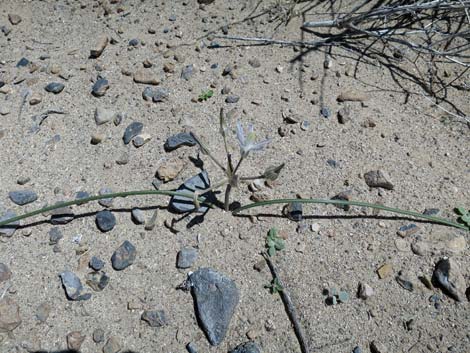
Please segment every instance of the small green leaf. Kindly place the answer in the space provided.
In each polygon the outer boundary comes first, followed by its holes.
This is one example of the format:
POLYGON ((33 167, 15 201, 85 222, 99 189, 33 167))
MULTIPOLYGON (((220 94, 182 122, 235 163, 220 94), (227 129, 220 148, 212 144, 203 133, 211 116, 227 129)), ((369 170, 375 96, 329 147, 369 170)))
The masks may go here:
POLYGON ((278 232, 277 228, 273 227, 269 230, 268 235, 270 237, 277 237, 278 232))
POLYGON ((463 207, 457 207, 456 209, 455 207, 455 212, 460 215, 464 215, 468 214, 467 210, 463 207))
POLYGON ((284 249, 285 247, 285 243, 283 239, 277 238, 279 239, 276 239, 275 245, 274 245, 277 251, 278 249, 279 251, 284 249))
POLYGON ((268 255, 271 257, 275 255, 276 249, 273 247, 269 247, 268 250, 268 255))
POLYGON ((205 101, 213 96, 213 90, 212 90, 208 89, 210 90, 204 91, 199 95, 198 100, 201 101, 205 101))
POLYGON ((470 226, 470 214, 468 214, 460 217, 463 222, 470 226))

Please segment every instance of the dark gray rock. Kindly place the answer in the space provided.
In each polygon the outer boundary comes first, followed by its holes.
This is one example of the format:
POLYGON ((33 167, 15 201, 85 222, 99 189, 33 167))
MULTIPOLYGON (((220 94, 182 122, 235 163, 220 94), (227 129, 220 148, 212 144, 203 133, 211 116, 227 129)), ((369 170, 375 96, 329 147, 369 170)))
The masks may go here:
MULTIPOLYGON (((210 187, 210 183, 207 172, 203 171, 187 180, 176 190, 180 192, 191 193, 197 190, 204 190, 210 187)), ((192 198, 188 198, 181 196, 173 196, 170 201, 169 205, 171 210, 178 213, 183 213, 193 211, 195 211, 195 206, 194 206, 192 198)), ((212 192, 207 193, 202 195, 199 198, 210 201, 214 199, 214 195, 212 192)), ((196 211, 202 213, 208 210, 208 206, 202 206, 196 211)))
POLYGON ((182 70, 181 74, 181 78, 187 81, 189 81, 192 76, 194 71, 194 67, 193 64, 189 64, 191 65, 186 65, 182 70))
POLYGON ((57 94, 61 92, 62 92, 65 87, 65 85, 61 83, 55 82, 51 82, 53 83, 49 83, 45 88, 46 91, 52 93, 57 94))
POLYGON ((109 88, 109 81, 105 78, 99 77, 94 84, 92 88, 92 94, 97 97, 100 97, 104 95, 109 88))
POLYGON ((82 295, 83 287, 79 278, 73 273, 69 271, 65 271, 59 274, 68 299, 75 301, 80 300, 87 300, 91 298, 91 294, 87 293, 82 295))
POLYGON ((61 225, 66 224, 73 220, 74 218, 74 214, 71 208, 69 207, 63 207, 58 209, 51 211, 51 216, 50 220, 51 224, 56 225, 61 225))
POLYGON ((99 229, 103 232, 107 232, 111 230, 115 227, 116 223, 116 219, 112 212, 108 210, 102 210, 104 211, 99 211, 96 215, 96 224, 99 229))
POLYGON ((154 94, 152 97, 153 101, 157 103, 159 102, 163 102, 165 100, 169 97, 169 90, 165 88, 161 87, 156 89, 154 94))
POLYGON ((191 286, 191 290, 194 300, 197 317, 202 329, 205 333, 211 345, 219 345, 223 340, 228 330, 229 325, 239 300, 239 291, 234 282, 229 278, 221 274, 210 268, 201 268, 189 276, 188 281, 191 286))
POLYGON ((251 341, 239 345, 235 348, 228 353, 261 353, 261 350, 255 342, 251 342, 251 341))
POLYGON ((37 320, 41 323, 45 323, 48 318, 50 314, 52 308, 51 305, 46 302, 43 302, 37 307, 35 315, 36 320, 37 320))
POLYGON ((320 111, 320 114, 325 118, 329 118, 331 116, 331 112, 329 108, 327 107, 322 107, 320 111))
POLYGON ((129 46, 136 47, 139 45, 140 41, 138 39, 134 38, 135 39, 131 39, 128 43, 129 46))
POLYGON ((432 280, 436 284, 443 289, 444 293, 445 293, 457 301, 461 301, 461 302, 465 300, 465 280, 461 272, 458 264, 454 260, 449 258, 445 258, 438 261, 435 267, 432 280))
POLYGON ((24 57, 20 59, 16 65, 17 68, 21 67, 25 67, 29 65, 30 61, 24 57))
POLYGON ((353 349, 352 353, 362 353, 362 349, 358 346, 357 346, 353 349))
POLYGON ((237 103, 239 101, 240 97, 236 95, 228 95, 225 100, 226 103, 231 103, 229 104, 237 103))
POLYGON ((150 327, 162 327, 168 324, 165 313, 163 310, 145 310, 142 314, 140 319, 148 323, 150 327))
POLYGON ((419 229, 417 225, 413 223, 405 225, 404 225, 399 228, 397 232, 397 234, 403 237, 406 237, 411 235, 417 232, 419 229))
MULTIPOLYGON (((106 198, 98 201, 98 202, 101 206, 106 207, 108 208, 112 206, 113 200, 113 198, 106 198)), ((100 189, 98 193, 100 195, 105 195, 113 193, 112 189, 111 189, 107 187, 104 187, 100 189)))
POLYGON ((12 274, 9 268, 6 264, 2 263, 0 263, 0 283, 4 282, 10 279, 12 274))
POLYGON ((124 133, 123 138, 124 144, 129 144, 129 143, 133 138, 141 133, 143 129, 143 124, 140 122, 133 122, 129 125, 128 125, 124 133))
POLYGON ((105 272, 101 271, 97 272, 95 272, 89 273, 86 277, 86 281, 87 285, 93 289, 95 291, 101 291, 108 285, 110 278, 105 272))
POLYGON ((56 245, 59 241, 59 240, 63 238, 63 235, 61 231, 58 227, 54 227, 48 232, 49 236, 49 245, 56 245))
POLYGON ((198 143, 196 141, 191 134, 182 132, 171 136, 167 139, 164 145, 164 147, 165 151, 169 152, 174 150, 182 146, 194 146, 198 143))
POLYGON ((177 257, 177 268, 184 269, 192 267, 192 266, 197 259, 198 257, 198 253, 197 249, 193 248, 184 248, 178 252, 177 257))
MULTIPOLYGON (((338 200, 349 201, 351 200, 352 190, 345 190, 332 197, 332 200, 338 200)), ((351 206, 349 205, 342 205, 338 204, 334 206, 341 209, 342 209, 345 211, 349 211, 351 206)))
POLYGON ((95 256, 94 256, 90 259, 89 264, 90 268, 91 268, 96 271, 100 271, 104 266, 105 265, 104 261, 99 258, 95 256))
MULTIPOLYGON (((15 221, 17 222, 10 223, 6 225, 0 226, 0 235, 6 236, 7 237, 11 237, 19 226, 20 225, 20 221, 15 221)), ((15 212, 11 210, 8 210, 0 216, 0 222, 17 216, 16 212, 15 212)))
POLYGON ((371 187, 378 187, 390 190, 393 190, 394 186, 389 180, 389 179, 388 175, 384 172, 380 170, 376 170, 374 171, 370 171, 364 174, 364 178, 367 185, 371 187))
POLYGON ((16 190, 18 191, 13 191, 9 192, 9 197, 11 201, 18 205, 25 205, 33 202, 37 200, 39 198, 38 197, 37 193, 32 190, 16 190))
POLYGON ((292 202, 285 206, 284 210, 284 214, 291 220, 298 222, 302 221, 303 217, 303 207, 302 203, 298 202, 292 202))
POLYGON ((335 160, 331 159, 328 159, 327 162, 328 165, 334 168, 338 168, 339 167, 339 163, 335 160))
POLYGON ((426 208, 423 213, 424 215, 433 216, 437 216, 440 212, 441 211, 437 208, 426 208))
POLYGON ((115 270, 123 270, 129 266, 135 261, 136 255, 136 249, 133 244, 126 240, 121 245, 113 254, 111 259, 112 265, 115 270))
POLYGON ((186 345, 186 349, 188 353, 197 353, 197 349, 194 343, 190 342, 186 345))

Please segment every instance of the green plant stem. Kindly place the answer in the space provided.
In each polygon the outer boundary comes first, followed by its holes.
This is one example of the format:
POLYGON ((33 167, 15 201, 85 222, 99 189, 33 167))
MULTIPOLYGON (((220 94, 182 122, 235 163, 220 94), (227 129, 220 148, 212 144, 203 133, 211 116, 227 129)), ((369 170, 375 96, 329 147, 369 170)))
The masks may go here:
POLYGON ((430 221, 437 223, 454 227, 466 230, 470 230, 464 225, 443 218, 422 214, 417 212, 400 209, 377 204, 373 204, 365 202, 325 199, 274 199, 272 200, 262 201, 249 204, 238 208, 231 212, 235 215, 245 210, 252 208, 276 204, 285 204, 295 202, 304 203, 323 204, 346 205, 365 207, 387 211, 398 214, 400 214, 430 221))
MULTIPOLYGON (((90 197, 63 202, 56 203, 56 204, 32 211, 19 216, 13 217, 0 222, 0 226, 5 226, 17 221, 35 216, 43 213, 70 206, 83 204, 98 200, 104 199, 124 197, 132 196, 151 195, 181 196, 191 199, 193 198, 193 193, 181 192, 166 190, 141 190, 139 191, 132 191, 112 193, 101 195, 90 196, 90 197)), ((197 200, 202 203, 206 201, 202 198, 197 200)), ((210 204, 207 205, 211 206, 210 204)))

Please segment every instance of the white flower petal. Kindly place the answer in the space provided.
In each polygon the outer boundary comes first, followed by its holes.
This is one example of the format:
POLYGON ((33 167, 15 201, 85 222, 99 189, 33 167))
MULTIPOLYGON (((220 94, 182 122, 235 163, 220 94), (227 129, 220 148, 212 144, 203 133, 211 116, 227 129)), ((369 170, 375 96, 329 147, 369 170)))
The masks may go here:
POLYGON ((239 141, 240 147, 243 147, 245 144, 245 138, 243 128, 240 122, 238 120, 237 122, 237 129, 236 133, 238 141, 239 141))
POLYGON ((260 142, 256 143, 251 146, 250 145, 250 150, 254 151, 258 151, 261 150, 268 145, 271 141, 271 139, 267 139, 260 142))

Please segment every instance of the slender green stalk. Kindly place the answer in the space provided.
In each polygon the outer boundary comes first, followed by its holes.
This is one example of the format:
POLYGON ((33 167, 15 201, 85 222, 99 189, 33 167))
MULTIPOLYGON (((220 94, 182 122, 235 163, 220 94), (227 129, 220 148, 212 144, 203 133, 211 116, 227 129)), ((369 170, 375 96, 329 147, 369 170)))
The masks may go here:
MULTIPOLYGON (((26 213, 22 215, 10 218, 0 222, 0 226, 7 225, 17 221, 35 216, 43 213, 70 206, 75 205, 79 205, 98 200, 104 199, 124 197, 132 196, 147 195, 158 195, 177 196, 188 197, 189 199, 193 199, 193 193, 181 192, 165 190, 142 190, 138 191, 132 191, 112 193, 101 195, 90 196, 90 197, 63 202, 60 202, 53 205, 49 206, 30 212, 26 213)), ((205 199, 201 198, 197 200, 203 204, 205 199)))
POLYGON ((469 229, 464 225, 442 218, 423 214, 417 212, 404 210, 400 209, 377 204, 373 204, 365 202, 355 201, 336 200, 326 199, 276 199, 252 203, 238 208, 231 212, 235 215, 245 210, 252 208, 276 204, 285 204, 294 202, 305 203, 324 204, 347 205, 365 207, 377 209, 422 219, 441 224, 463 229, 468 231, 469 229))

